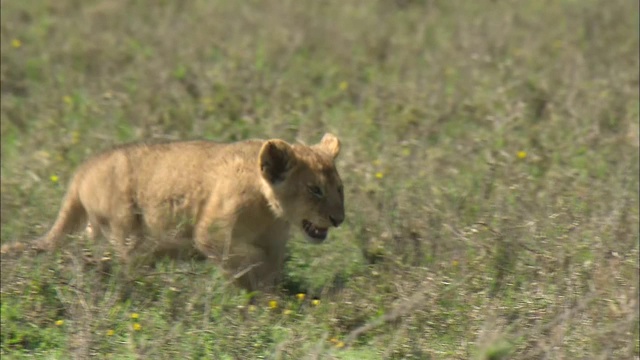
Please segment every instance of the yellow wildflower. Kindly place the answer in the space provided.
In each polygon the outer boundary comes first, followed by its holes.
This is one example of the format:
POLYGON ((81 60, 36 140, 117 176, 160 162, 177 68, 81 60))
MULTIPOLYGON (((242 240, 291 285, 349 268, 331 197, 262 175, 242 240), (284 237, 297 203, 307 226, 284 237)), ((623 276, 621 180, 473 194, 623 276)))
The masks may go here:
POLYGON ((375 175, 376 178, 378 179, 382 179, 384 177, 384 173, 382 172, 377 172, 375 175))
POLYGON ((320 300, 318 299, 313 299, 311 302, 312 305, 314 306, 318 306, 320 304, 320 300))
POLYGON ((454 260, 453 259, 452 264, 453 267, 457 267, 459 264, 460 263, 456 260, 454 260))
POLYGON ((59 180, 58 176, 54 175, 51 175, 50 177, 50 181, 54 183, 57 183, 59 180))
POLYGON ((73 105, 73 98, 71 96, 65 95, 63 98, 63 102, 69 106, 73 105))
POLYGON ((257 309, 255 305, 249 305, 248 308, 248 312, 253 312, 257 309))
POLYGON ((138 318, 139 320, 139 314, 137 313, 133 313, 130 315, 131 319, 137 320, 138 318))
POLYGON ((289 315, 293 313, 293 311, 289 309, 287 309, 283 311, 284 316, 285 315, 289 315))
POLYGON ((202 103, 207 110, 210 111, 211 111, 215 110, 214 101, 213 99, 209 97, 206 97, 202 99, 202 103))
POLYGON ((55 323, 56 326, 60 326, 64 325, 64 320, 57 320, 55 323))
POLYGON ((109 336, 113 336, 115 333, 116 332, 112 329, 108 329, 110 330, 107 330, 106 335, 109 336))
POLYGON ((516 155, 517 155, 518 159, 525 159, 527 156, 527 152, 525 151, 518 151, 516 155))
POLYGON ((339 84, 339 88, 341 91, 345 91, 347 90, 349 86, 348 82, 344 81, 343 81, 339 84))
POLYGON ((141 329, 141 325, 138 323, 134 323, 133 326, 133 330, 136 331, 140 331, 141 329))
POLYGON ((276 300, 273 300, 269 301, 269 308, 272 309, 276 309, 278 306, 278 304, 276 300))
POLYGON ((337 338, 333 337, 329 340, 331 343, 335 343, 334 344, 338 342, 339 340, 337 338))
POLYGON ((296 293, 296 297, 299 301, 303 301, 305 298, 305 294, 303 293, 298 293, 297 295, 296 293))
POLYGON ((346 344, 342 341, 338 341, 337 343, 336 341, 335 347, 338 348, 343 348, 345 345, 346 344))
POLYGON ((13 39, 11 43, 12 47, 17 48, 18 48, 22 46, 22 42, 18 39, 13 39))

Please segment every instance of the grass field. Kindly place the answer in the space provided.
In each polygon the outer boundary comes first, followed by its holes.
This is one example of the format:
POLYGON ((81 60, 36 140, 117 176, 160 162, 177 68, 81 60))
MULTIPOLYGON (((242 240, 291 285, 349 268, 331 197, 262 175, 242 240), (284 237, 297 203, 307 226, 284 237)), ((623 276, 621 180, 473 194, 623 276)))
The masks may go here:
POLYGON ((250 295, 226 283, 212 263, 165 260, 125 281, 124 266, 113 260, 95 266, 82 260, 86 256, 100 257, 111 248, 78 235, 56 253, 1 259, 1 358, 194 359, 636 359, 640 356, 638 304, 639 194, 639 3, 630 0, 450 1, 414 0, 117 1, 99 0, 1 1, 1 242, 35 239, 52 224, 72 171, 90 154, 125 142, 153 139, 208 139, 228 142, 254 137, 317 142, 325 131, 337 134, 344 144, 338 163, 345 185, 347 220, 323 245, 306 244, 300 233, 293 233, 282 292, 258 295, 255 305, 249 305, 250 295))

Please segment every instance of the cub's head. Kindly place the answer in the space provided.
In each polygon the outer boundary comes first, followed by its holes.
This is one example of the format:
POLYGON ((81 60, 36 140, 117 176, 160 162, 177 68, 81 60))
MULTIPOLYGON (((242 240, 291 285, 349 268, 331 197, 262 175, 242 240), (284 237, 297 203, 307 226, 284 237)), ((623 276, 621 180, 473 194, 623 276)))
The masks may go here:
POLYGON ((286 220, 294 226, 299 226, 308 240, 314 243, 320 243, 326 239, 329 227, 338 227, 345 219, 343 185, 335 166, 334 161, 340 150, 340 142, 336 136, 327 133, 318 144, 310 146, 299 144, 291 145, 281 140, 275 139, 266 141, 262 147, 259 156, 259 164, 261 175, 263 179, 265 196, 276 215, 286 220))

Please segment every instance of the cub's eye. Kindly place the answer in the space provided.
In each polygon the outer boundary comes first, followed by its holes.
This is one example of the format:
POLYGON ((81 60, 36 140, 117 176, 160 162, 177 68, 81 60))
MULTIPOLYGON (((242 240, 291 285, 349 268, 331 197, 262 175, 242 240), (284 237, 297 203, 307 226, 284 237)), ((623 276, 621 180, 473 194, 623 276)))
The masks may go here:
POLYGON ((323 193, 321 189, 317 186, 309 186, 308 189, 311 194, 318 198, 322 198, 323 197, 323 193))

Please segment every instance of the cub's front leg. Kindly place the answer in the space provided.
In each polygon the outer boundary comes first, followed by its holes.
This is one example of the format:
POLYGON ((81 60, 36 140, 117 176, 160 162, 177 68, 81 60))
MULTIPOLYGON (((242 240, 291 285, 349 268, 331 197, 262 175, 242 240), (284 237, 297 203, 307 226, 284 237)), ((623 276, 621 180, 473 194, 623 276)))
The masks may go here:
POLYGON ((238 236, 229 222, 214 221, 210 224, 206 223, 198 224, 195 230, 195 247, 222 268, 227 277, 238 285, 250 291, 260 290, 269 291, 273 289, 280 280, 282 273, 288 229, 285 223, 284 230, 282 225, 271 227, 261 234, 252 234, 252 236, 238 236))
POLYGON ((255 237, 252 243, 254 248, 260 249, 260 253, 264 260, 262 266, 255 268, 255 274, 249 274, 249 278, 244 281, 260 281, 266 288, 270 288, 280 283, 282 279, 286 251, 286 247, 289 237, 289 223, 280 220, 276 220, 261 233, 255 237))
POLYGON ((260 290, 265 291, 273 290, 279 279, 279 270, 266 250, 254 245, 241 243, 231 248, 230 255, 227 259, 223 261, 222 266, 225 271, 228 275, 236 284, 250 291, 260 290))
MULTIPOLYGON (((247 239, 234 235, 238 214, 217 214, 213 212, 203 213, 194 229, 194 245, 197 250, 220 266, 227 277, 246 289, 252 291, 260 288, 262 282, 259 276, 258 268, 262 268, 269 261, 263 249, 253 246, 247 242, 247 239)), ((219 206, 210 206, 215 210, 219 206)))
POLYGON ((203 226, 197 229, 195 235, 195 245, 198 250, 221 267, 223 271, 228 278, 249 291, 260 290, 272 287, 276 280, 273 274, 277 271, 271 267, 272 263, 267 252, 262 248, 232 237, 232 232, 213 224, 210 228, 203 226))

